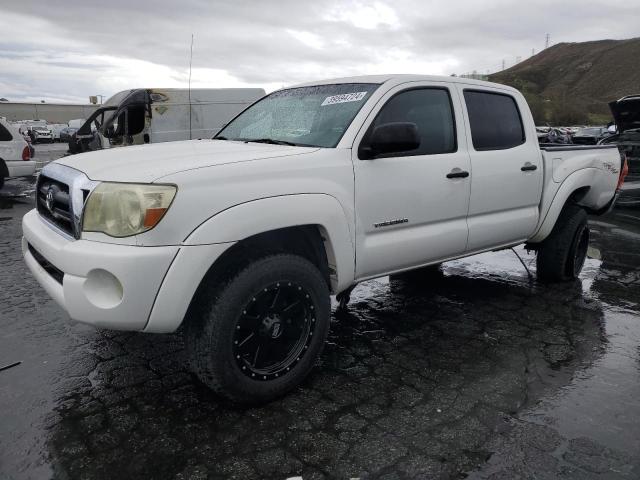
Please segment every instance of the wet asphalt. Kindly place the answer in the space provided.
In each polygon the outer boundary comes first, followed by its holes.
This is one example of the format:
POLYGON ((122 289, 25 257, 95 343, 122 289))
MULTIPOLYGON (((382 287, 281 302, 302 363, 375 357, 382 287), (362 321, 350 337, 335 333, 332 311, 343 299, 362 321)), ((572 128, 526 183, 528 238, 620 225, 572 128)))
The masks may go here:
MULTIPOLYGON (((286 397, 260 408, 238 408, 220 401, 189 374, 181 336, 102 331, 71 322, 30 276, 20 256, 20 218, 33 207, 33 179, 11 180, 0 193, 0 367, 19 364, 0 371, 0 479, 166 479, 340 478, 511 479, 639 479, 640 469, 640 210, 620 209, 591 221, 592 237, 588 260, 579 282, 544 287, 530 278, 512 251, 493 252, 445 264, 441 273, 431 277, 386 278, 359 285, 346 312, 334 309, 330 336, 320 361, 306 382, 286 397)), ((42 162, 63 152, 43 146, 38 151, 42 162)), ((535 258, 521 249, 517 250, 535 276, 535 258)))

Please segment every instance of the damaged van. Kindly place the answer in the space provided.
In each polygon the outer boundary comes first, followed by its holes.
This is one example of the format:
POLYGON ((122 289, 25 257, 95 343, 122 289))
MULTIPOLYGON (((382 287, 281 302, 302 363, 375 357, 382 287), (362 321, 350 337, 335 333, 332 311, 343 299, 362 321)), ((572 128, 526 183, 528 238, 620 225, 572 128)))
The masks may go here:
POLYGON ((78 153, 115 147, 201 138, 211 138, 232 118, 249 105, 265 95, 265 90, 257 88, 231 88, 225 89, 136 89, 121 91, 110 98, 86 120, 69 141, 69 153, 78 153))

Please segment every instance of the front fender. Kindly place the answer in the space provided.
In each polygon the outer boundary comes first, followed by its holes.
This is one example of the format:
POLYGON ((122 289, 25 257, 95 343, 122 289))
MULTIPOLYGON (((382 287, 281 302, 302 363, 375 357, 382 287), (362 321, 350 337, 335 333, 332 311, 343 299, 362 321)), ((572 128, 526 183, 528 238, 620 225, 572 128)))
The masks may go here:
POLYGON ((355 237, 353 229, 342 206, 335 197, 325 194, 297 194, 265 198, 251 201, 231 207, 216 214, 197 227, 184 241, 183 245, 200 245, 238 242, 254 235, 282 228, 305 225, 318 225, 324 237, 325 247, 329 263, 336 271, 336 279, 331 288, 335 291, 340 291, 353 284, 355 268, 355 237))

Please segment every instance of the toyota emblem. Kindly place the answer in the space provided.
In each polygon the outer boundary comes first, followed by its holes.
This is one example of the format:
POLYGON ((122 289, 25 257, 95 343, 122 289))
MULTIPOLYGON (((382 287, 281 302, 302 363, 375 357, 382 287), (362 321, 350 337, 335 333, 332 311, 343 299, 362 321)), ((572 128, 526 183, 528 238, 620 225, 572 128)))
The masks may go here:
POLYGON ((49 212, 54 213, 53 209, 54 207, 54 192, 52 187, 51 187, 47 190, 45 202, 46 206, 49 211, 49 212))

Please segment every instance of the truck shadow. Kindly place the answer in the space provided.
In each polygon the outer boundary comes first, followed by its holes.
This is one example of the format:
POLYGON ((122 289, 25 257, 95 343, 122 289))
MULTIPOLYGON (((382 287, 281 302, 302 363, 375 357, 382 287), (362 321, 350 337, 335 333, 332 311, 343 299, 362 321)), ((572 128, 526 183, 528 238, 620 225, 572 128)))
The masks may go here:
POLYGON ((368 282, 357 289, 347 312, 334 311, 330 336, 319 364, 305 384, 287 396, 261 408, 239 408, 222 403, 187 372, 182 340, 179 335, 150 335, 104 332, 93 332, 85 350, 70 358, 59 373, 70 378, 56 396, 56 407, 48 421, 50 459, 58 478, 283 478, 300 474, 307 478, 377 477, 390 472, 406 477, 455 478, 485 461, 489 453, 482 448, 491 436, 510 427, 510 417, 524 407, 568 384, 573 374, 597 359, 604 345, 601 304, 583 293, 581 285, 530 286, 527 281, 509 274, 488 276, 458 267, 448 268, 435 282, 368 282))

